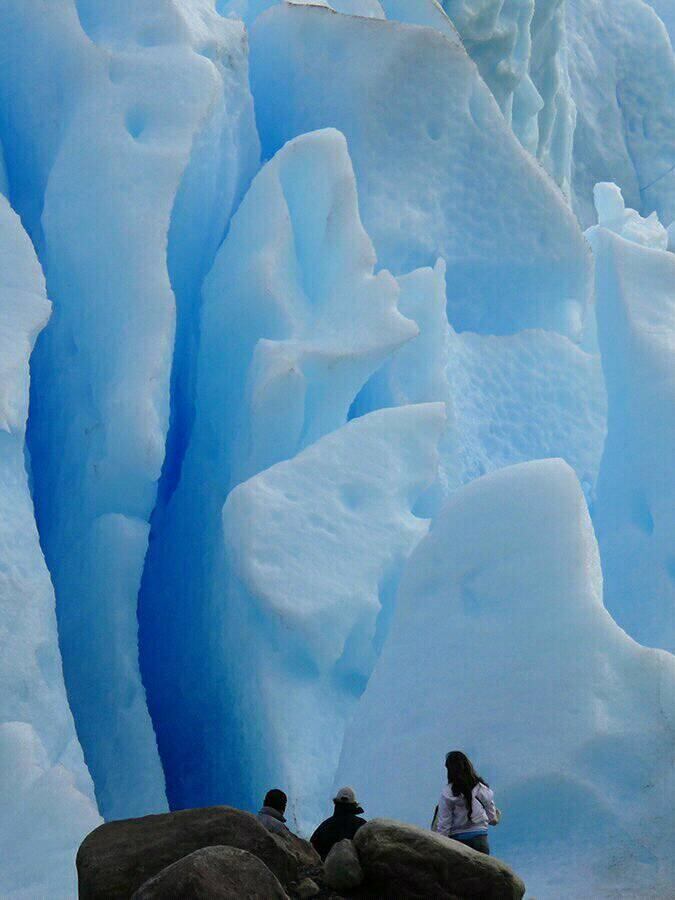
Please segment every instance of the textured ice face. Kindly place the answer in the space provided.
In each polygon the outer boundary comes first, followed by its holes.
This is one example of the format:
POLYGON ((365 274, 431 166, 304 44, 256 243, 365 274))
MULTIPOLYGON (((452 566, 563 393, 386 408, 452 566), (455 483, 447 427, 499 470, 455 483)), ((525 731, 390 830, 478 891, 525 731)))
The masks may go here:
POLYGON ((453 327, 506 334, 524 327, 548 327, 570 334, 586 303, 591 260, 575 220, 557 188, 515 138, 465 50, 432 29, 338 15, 316 8, 289 5, 270 9, 257 20, 251 32, 251 76, 264 155, 270 156, 289 138, 312 129, 333 126, 345 133, 358 182, 361 214, 381 264, 400 275, 420 266, 433 265, 439 256, 447 262, 448 312, 453 327))
POLYGON ((599 355, 585 351, 565 336, 542 330, 527 330, 515 335, 497 336, 455 331, 447 322, 445 307, 445 266, 440 259, 434 269, 422 268, 398 279, 401 290, 398 308, 417 323, 421 333, 401 347, 371 379, 352 406, 352 416, 379 408, 414 402, 444 401, 447 412, 447 426, 440 443, 441 464, 438 483, 421 504, 427 515, 433 515, 442 499, 462 484, 495 469, 536 458, 561 457, 574 468, 588 498, 593 497, 606 431, 606 395, 599 355))
POLYGON ((82 758, 64 688, 56 625, 54 593, 39 544, 25 464, 25 427, 28 408, 29 356, 37 336, 51 314, 42 272, 26 232, 5 198, 0 195, 0 643, 0 858, 0 893, 3 897, 72 896, 76 893, 74 850, 88 831, 99 823, 91 781, 82 758))
POLYGON ((664 27, 639 0, 446 0, 448 16, 435 0, 341 0, 284 4, 261 0, 0 0, 0 686, 0 857, 0 895, 71 897, 75 845, 98 819, 69 704, 104 816, 159 812, 169 800, 175 807, 230 802, 254 810, 272 783, 288 789, 295 825, 307 832, 325 812, 346 720, 383 723, 354 779, 379 811, 427 823, 436 798, 438 763, 454 734, 494 776, 507 813, 494 847, 521 868, 541 897, 593 894, 654 895, 667 881, 652 835, 668 831, 660 780, 673 718, 670 657, 633 645, 601 608, 597 553, 578 483, 560 461, 499 470, 540 457, 561 457, 575 470, 597 524, 609 612, 638 640, 673 647, 673 262, 671 220, 674 62, 664 27), (29 355, 49 308, 28 235, 45 270, 54 312, 31 358, 31 406, 24 449, 29 355), (400 624, 391 629, 401 572, 432 517, 438 521, 405 578, 400 624), (596 200, 600 225, 587 233, 597 255, 596 303, 592 305, 592 256, 570 207, 587 223, 596 200), (68 702, 61 677, 49 573, 53 579, 68 702), (377 675, 358 705, 382 648, 391 686, 377 675), (572 155, 573 105, 567 54, 580 116, 572 155), (385 791, 388 758, 400 764, 385 791))
POLYGON ((490 835, 494 853, 513 864, 535 896, 554 897, 569 893, 582 898, 612 897, 617 889, 635 897, 668 892, 672 874, 669 850, 644 836, 670 827, 669 762, 675 724, 675 660, 665 652, 639 647, 614 623, 602 603, 602 579, 598 551, 583 495, 571 469, 557 459, 510 467, 475 481, 455 493, 411 558, 403 576, 388 640, 365 692, 348 725, 335 783, 355 783, 367 815, 387 815, 428 827, 444 781, 443 757, 449 749, 464 749, 490 783, 504 812, 503 822, 490 835))
POLYGON ((222 732, 241 735, 234 759, 222 753, 212 764, 226 777, 233 767, 240 769, 238 790, 241 801, 251 806, 270 783, 283 783, 291 799, 289 813, 304 834, 312 831, 328 801, 346 719, 362 691, 386 635, 393 597, 390 592, 407 557, 429 526, 411 513, 417 499, 436 477, 436 444, 444 425, 444 406, 438 402, 383 410, 358 419, 324 437, 289 462, 279 463, 232 491, 223 510, 224 539, 233 576, 213 615, 216 632, 231 636, 241 651, 234 655, 222 647, 222 667, 227 687, 222 732))
POLYGON ((221 695, 220 682, 229 640, 218 624, 227 613, 229 578, 222 535, 221 510, 229 491, 241 481, 296 453, 346 422, 351 403, 361 387, 390 354, 418 333, 417 325, 398 311, 399 284, 385 269, 375 273, 375 253, 359 217, 355 178, 344 137, 333 128, 299 137, 286 145, 260 170, 236 215, 205 283, 194 426, 179 485, 164 514, 156 520, 156 536, 151 545, 140 612, 146 679, 173 803, 179 804, 212 803, 225 795, 242 796, 235 763, 223 742, 222 723, 228 715, 228 700, 221 695), (168 653, 180 661, 167 672, 166 659, 168 653))
POLYGON ((575 124, 575 108, 571 97, 566 54, 564 20, 565 0, 445 0, 443 7, 461 35, 465 47, 477 65, 482 76, 521 143, 538 158, 566 195, 570 192, 572 138, 575 124))
POLYGON ((672 461, 675 453, 675 375, 673 369, 673 348, 675 344, 675 254, 648 248, 599 226, 588 231, 596 259, 596 290, 598 337, 609 400, 608 433, 599 476, 597 501, 592 510, 602 556, 607 607, 629 634, 647 645, 675 650, 675 556, 673 550, 675 519, 672 461))
POLYGON ((532 459, 560 457, 573 467, 589 499, 593 497, 606 433, 606 396, 599 356, 587 353, 562 335, 542 331, 528 331, 512 336, 497 337, 468 334, 451 335, 448 374, 454 407, 454 452, 444 463, 448 489, 495 469, 532 459))
MULTIPOLYGON (((258 162, 242 25, 220 19, 205 3, 110 4, 60 0, 42 12, 30 4, 2 8, 0 83, 6 158, 12 197, 41 253, 55 314, 35 354, 30 442, 41 536, 58 596, 60 636, 70 700, 104 815, 123 816, 156 811, 165 803, 163 777, 138 667, 136 607, 151 514, 162 467, 169 419, 169 386, 173 367, 187 380, 182 354, 201 278, 212 259, 247 173, 258 162), (174 359, 177 301, 181 311, 174 359)), ((174 419, 186 414, 174 396, 174 419)))
POLYGON ((675 174, 673 154, 675 127, 671 99, 675 92, 675 57, 663 25, 649 7, 640 0, 618 0, 610 4, 593 0, 577 0, 566 5, 569 68, 573 95, 578 111, 573 150, 573 204, 580 221, 585 228, 595 222, 592 199, 593 186, 599 181, 612 181, 620 187, 627 204, 645 215, 655 210, 663 222, 668 223, 675 218, 675 174))
POLYGON ((646 247, 658 250, 668 250, 668 232, 661 224, 655 211, 643 219, 636 210, 626 208, 621 191, 614 183, 599 183, 594 186, 594 202, 598 219, 598 225, 623 237, 628 240, 646 247))

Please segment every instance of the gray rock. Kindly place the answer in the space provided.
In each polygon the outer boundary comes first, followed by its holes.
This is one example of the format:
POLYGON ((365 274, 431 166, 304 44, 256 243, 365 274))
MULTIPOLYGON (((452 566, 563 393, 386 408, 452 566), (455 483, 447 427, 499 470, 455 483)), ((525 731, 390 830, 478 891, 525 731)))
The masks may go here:
POLYGON ((294 892, 295 896, 301 900, 308 900, 313 897, 317 896, 321 892, 319 887, 313 879, 309 878, 304 878, 297 886, 294 892))
POLYGON ((436 900, 466 900, 473 897, 482 900, 521 900, 525 891, 524 883, 504 863, 490 856, 476 852, 458 842, 418 827, 383 819, 375 819, 359 829, 353 841, 365 876, 365 886, 385 896, 392 896, 391 891, 412 900, 432 897, 436 900))
POLYGON ((213 846, 198 850, 170 865, 142 885, 132 896, 132 900, 176 900, 181 897, 193 900, 287 900, 288 896, 276 878, 262 861, 247 851, 225 846, 213 846))
POLYGON ((105 823, 86 837, 77 854, 77 864, 80 900, 127 900, 139 887, 166 867, 197 850, 211 846, 228 846, 248 851, 265 863, 283 886, 298 878, 298 862, 282 842, 276 840, 253 815, 224 806, 189 810, 105 823))
POLYGON ((324 877, 327 885, 337 891, 349 891, 359 886, 364 881, 364 874, 353 842, 348 839, 344 839, 333 846, 325 860, 324 867, 324 877))
POLYGON ((321 858, 309 841, 304 840, 293 833, 288 831, 277 833, 273 831, 272 836, 277 840, 287 853, 295 859, 299 869, 310 869, 320 867, 322 864, 321 858))

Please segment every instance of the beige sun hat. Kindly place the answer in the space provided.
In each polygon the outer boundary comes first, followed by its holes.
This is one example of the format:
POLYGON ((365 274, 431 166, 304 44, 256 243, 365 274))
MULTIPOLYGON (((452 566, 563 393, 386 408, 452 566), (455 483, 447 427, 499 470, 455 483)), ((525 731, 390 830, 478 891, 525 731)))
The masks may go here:
POLYGON ((346 786, 339 789, 334 799, 334 803, 352 807, 354 812, 359 813, 364 811, 356 799, 355 791, 350 787, 346 786))

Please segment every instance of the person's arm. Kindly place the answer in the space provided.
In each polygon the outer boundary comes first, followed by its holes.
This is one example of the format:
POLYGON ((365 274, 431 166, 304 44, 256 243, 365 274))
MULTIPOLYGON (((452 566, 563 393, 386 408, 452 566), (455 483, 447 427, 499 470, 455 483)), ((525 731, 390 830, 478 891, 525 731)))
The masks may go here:
POLYGON ((310 838, 310 842, 316 851, 321 857, 323 860, 324 856, 323 850, 325 842, 323 838, 323 830, 320 824, 310 838))
POLYGON ((443 792, 439 800, 437 817, 435 831, 440 834, 447 836, 451 831, 453 819, 453 805, 443 792))
POLYGON ((493 791, 485 785, 481 784, 477 792, 477 797, 485 810, 490 825, 497 825, 501 819, 501 814, 495 805, 493 791))

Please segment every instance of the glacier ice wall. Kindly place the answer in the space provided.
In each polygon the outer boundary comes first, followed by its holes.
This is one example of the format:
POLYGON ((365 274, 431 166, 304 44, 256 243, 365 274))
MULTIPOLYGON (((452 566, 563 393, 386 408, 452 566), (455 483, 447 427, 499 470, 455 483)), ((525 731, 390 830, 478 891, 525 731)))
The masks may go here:
POLYGON ((572 97, 567 65, 566 35, 564 23, 566 0, 445 0, 443 6, 462 37, 465 48, 477 65, 481 75, 493 94, 506 119, 523 145, 539 159, 567 196, 571 189, 572 141, 576 112, 572 97))
POLYGON ((93 796, 93 788, 76 735, 65 692, 56 626, 54 593, 39 544, 30 495, 25 455, 25 428, 28 406, 28 359, 37 336, 51 314, 42 271, 25 230, 4 196, 0 196, 0 644, 0 894, 5 898, 48 896, 56 898, 72 897, 75 892, 74 846, 100 821, 93 796))
POLYGON ((614 623, 603 605, 600 559, 584 497, 572 470, 558 459, 511 466, 471 482, 452 496, 411 558, 402 579, 389 636, 365 692, 348 725, 335 783, 358 783, 361 802, 369 816, 387 815, 428 827, 445 778, 443 759, 449 748, 464 748, 494 788, 504 820, 489 838, 497 855, 512 861, 534 896, 579 898, 664 896, 671 890, 674 873, 669 850, 650 839, 653 833, 670 834, 671 753, 675 731, 675 659, 668 653, 639 646, 614 623))
MULTIPOLYGON (((597 530, 607 609, 634 639, 672 649, 672 325, 674 64, 664 0, 446 0, 342 0, 289 4, 258 0, 0 0, 0 203, 9 228, 1 312, 0 405, 8 425, 0 543, 0 610, 3 797, 8 797, 0 838, 16 864, 2 874, 14 896, 35 896, 52 869, 55 893, 72 894, 72 856, 82 832, 98 821, 86 764, 105 818, 224 801, 253 809, 273 779, 290 791, 293 821, 306 832, 323 812, 346 724, 376 713, 369 699, 389 650, 412 661, 395 673, 404 691, 417 689, 430 623, 452 621, 435 586, 451 564, 450 585, 464 563, 441 560, 420 580, 411 647, 396 639, 398 585, 418 578, 407 556, 445 529, 443 507, 467 510, 484 490, 524 494, 475 511, 477 567, 460 589, 464 614, 500 638, 487 667, 498 683, 497 728, 508 738, 507 712, 520 709, 523 659, 534 684, 575 671, 565 741, 526 758, 564 777, 527 788, 518 765, 467 711, 467 729, 444 717, 438 742, 470 742, 504 791, 509 811, 496 848, 521 866, 542 897, 557 898, 568 883, 583 892, 607 868, 610 837, 631 863, 612 866, 611 890, 634 895, 668 883, 661 855, 610 815, 628 805, 639 823, 654 793, 627 796, 626 785, 663 761, 674 702, 666 654, 638 647, 614 626, 601 606, 595 545, 578 484, 564 465, 531 461, 559 456, 576 472, 597 530), (543 870, 547 785, 560 802, 561 819, 579 808, 599 839, 575 848, 573 864, 543 870), (534 624, 581 646, 574 659, 552 635, 549 656, 524 644, 526 597, 551 597, 538 552, 555 567, 559 597, 534 624), (28 355, 48 309, 36 253, 54 309, 31 358, 30 407, 24 453, 28 355), (31 867, 24 835, 39 834, 46 868, 31 867), (498 589, 481 594, 488 573, 515 596, 507 614, 498 589), (542 515, 531 541, 513 518, 542 515), (36 289, 28 298, 14 276, 23 266, 36 289), (655 671, 664 674, 656 714, 655 671), (636 746, 639 725, 651 763, 636 746)), ((453 665, 437 654, 438 686, 424 699, 444 710, 453 665)), ((517 747, 537 748, 549 714, 537 706, 540 726, 522 721, 517 747)), ((359 771, 357 790, 377 792, 380 769, 371 763, 359 771)), ((410 739, 422 747, 426 724, 410 712, 410 739)), ((405 815, 426 822, 420 795, 405 815)), ((467 698, 481 680, 468 667, 467 698)))
POLYGON ((591 190, 597 182, 613 181, 620 187, 629 206, 643 213, 655 210, 666 224, 675 219, 675 124, 672 111, 672 98, 675 93, 675 57, 663 24, 642 0, 613 0, 612 4, 591 0, 576 0, 567 4, 567 24, 570 76, 573 96, 578 110, 573 149, 573 190, 575 210, 584 228, 595 223, 591 190))
POLYGON ((417 323, 421 333, 401 347, 369 381, 352 405, 352 416, 384 407, 439 400, 446 404, 447 424, 439 445, 440 457, 439 477, 433 490, 424 495, 421 507, 431 516, 444 498, 459 486, 496 468, 536 458, 561 457, 574 468, 589 499, 593 498, 606 434, 607 402, 600 358, 559 333, 532 328, 513 335, 487 335, 455 331, 446 320, 445 265, 440 259, 434 268, 422 268, 400 277, 399 309, 417 323))
POLYGON ((392 600, 392 589, 411 550, 426 532, 428 523, 410 512, 421 493, 432 484, 437 468, 436 446, 446 414, 442 402, 382 410, 358 418, 321 439, 291 460, 277 464, 234 489, 223 508, 224 535, 230 563, 231 583, 212 624, 219 633, 235 635, 240 654, 225 653, 222 667, 226 683, 228 715, 220 726, 241 736, 233 759, 227 760, 222 772, 239 769, 238 797, 245 805, 253 805, 271 783, 284 783, 291 797, 290 814, 304 834, 319 821, 330 791, 341 745, 344 723, 361 694, 386 635, 392 600))
POLYGON ((97 2, 68 3, 63 0, 42 14, 32 3, 3 10, 3 105, 8 123, 4 137, 11 193, 40 251, 56 313, 37 348, 33 368, 33 402, 29 437, 34 464, 34 489, 43 544, 57 592, 60 636, 69 696, 102 811, 109 817, 154 811, 164 803, 163 776, 138 668, 136 602, 169 421, 169 392, 177 299, 188 306, 203 262, 193 248, 206 257, 215 252, 245 168, 239 154, 255 145, 242 26, 211 14, 213 28, 191 7, 165 3, 110 5, 97 2), (34 56, 36 37, 45 43, 38 65, 30 69, 24 59, 34 56))
POLYGON ((573 334, 583 318, 589 287, 590 257, 576 222, 562 195, 531 156, 520 146, 458 38, 453 42, 433 29, 338 15, 324 9, 288 4, 271 8, 256 20, 251 32, 251 79, 263 152, 268 157, 294 135, 321 127, 337 126, 347 139, 358 182, 361 214, 381 264, 397 274, 434 264, 440 255, 445 261, 449 319, 455 328, 506 334, 525 327, 546 327, 573 334), (362 90, 363 77, 368 78, 369 90, 362 90), (363 66, 348 64, 353 59, 363 60, 363 66))
MULTIPOLYGON (((644 245, 610 230, 611 221, 589 230, 596 261, 597 329, 609 399, 608 433, 598 480, 597 501, 592 511, 602 555, 607 605, 617 622, 642 643, 675 651, 675 503, 672 462, 675 454, 675 429, 670 413, 675 407, 675 373, 672 366, 675 343, 675 254, 644 245)), ((642 228, 653 242, 656 223, 643 223, 642 228)), ((636 222, 630 220, 623 233, 635 236, 636 222)), ((656 237, 665 242, 664 229, 656 237)))
POLYGON ((397 312, 398 284, 388 271, 374 272, 374 249, 360 222, 354 174, 343 135, 332 129, 303 136, 285 146, 257 175, 235 217, 205 283, 197 373, 195 421, 178 488, 157 520, 147 564, 140 613, 146 679, 173 803, 211 802, 230 791, 222 749, 227 706, 218 689, 224 646, 209 647, 219 604, 226 604, 227 578, 220 511, 230 490, 245 479, 298 451, 346 422, 351 403, 365 381, 391 352, 418 333, 415 324, 397 312), (167 672, 167 653, 173 660, 167 672))

